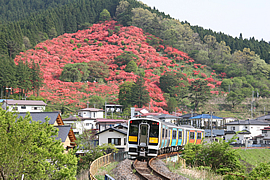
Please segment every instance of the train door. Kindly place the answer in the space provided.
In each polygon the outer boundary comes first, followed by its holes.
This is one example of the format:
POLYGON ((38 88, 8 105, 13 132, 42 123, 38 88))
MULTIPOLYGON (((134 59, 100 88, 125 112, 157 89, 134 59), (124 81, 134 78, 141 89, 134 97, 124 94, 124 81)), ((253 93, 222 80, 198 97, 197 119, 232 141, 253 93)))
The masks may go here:
POLYGON ((148 145, 149 129, 149 125, 145 123, 141 123, 139 126, 139 146, 146 146, 148 145))
POLYGON ((197 137, 196 144, 201 144, 202 140, 202 131, 197 131, 197 137))
POLYGON ((195 143, 195 130, 190 130, 189 139, 189 143, 195 143))

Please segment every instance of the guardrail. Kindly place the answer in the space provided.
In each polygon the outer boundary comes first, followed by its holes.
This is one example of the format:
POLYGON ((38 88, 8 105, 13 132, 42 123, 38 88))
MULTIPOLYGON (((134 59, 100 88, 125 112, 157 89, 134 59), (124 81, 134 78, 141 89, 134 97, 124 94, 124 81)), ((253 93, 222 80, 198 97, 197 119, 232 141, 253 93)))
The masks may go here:
POLYGON ((112 162, 117 161, 121 161, 127 158, 128 158, 128 154, 126 153, 128 153, 126 150, 125 152, 113 153, 108 154, 98 158, 91 163, 90 168, 90 179, 93 180, 98 180, 94 177, 100 167, 109 165, 112 162))

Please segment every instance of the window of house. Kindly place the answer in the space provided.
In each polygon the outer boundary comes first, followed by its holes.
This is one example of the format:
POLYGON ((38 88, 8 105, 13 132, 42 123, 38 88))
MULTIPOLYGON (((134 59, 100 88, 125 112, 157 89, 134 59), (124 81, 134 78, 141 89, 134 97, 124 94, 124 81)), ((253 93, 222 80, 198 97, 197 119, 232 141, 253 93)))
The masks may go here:
POLYGON ((262 130, 262 133, 267 133, 267 130, 262 130))
POLYGON ((18 110, 18 107, 13 107, 13 110, 18 110))
POLYGON ((121 145, 121 138, 108 138, 108 143, 110 143, 116 145, 121 145))
POLYGON ((40 107, 33 107, 30 109, 35 110, 40 110, 42 108, 40 107))
POLYGON ((90 124, 91 123, 86 123, 86 126, 89 126, 90 124))
POLYGON ((26 109, 26 106, 21 106, 21 109, 26 109))
POLYGON ((94 119, 96 117, 96 113, 94 111, 93 115, 94 119))
POLYGON ((83 113, 86 114, 86 112, 83 113))
POLYGON ((235 130, 235 127, 231 127, 231 130, 235 130))
POLYGON ((126 145, 127 138, 124 138, 124 145, 126 145))

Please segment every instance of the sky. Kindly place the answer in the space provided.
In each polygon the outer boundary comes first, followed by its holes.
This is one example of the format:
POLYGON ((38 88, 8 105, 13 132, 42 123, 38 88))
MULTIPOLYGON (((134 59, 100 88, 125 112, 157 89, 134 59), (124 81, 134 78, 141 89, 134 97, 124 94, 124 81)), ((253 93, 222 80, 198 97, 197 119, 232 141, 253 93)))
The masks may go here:
POLYGON ((229 35, 233 37, 239 37, 240 33, 242 33, 243 38, 248 38, 253 37, 259 41, 262 39, 266 41, 266 42, 270 42, 270 0, 140 0, 145 4, 151 7, 154 7, 160 11, 170 15, 172 17, 181 21, 186 21, 193 25, 197 25, 202 27, 205 29, 210 29, 217 32, 222 32, 229 35))

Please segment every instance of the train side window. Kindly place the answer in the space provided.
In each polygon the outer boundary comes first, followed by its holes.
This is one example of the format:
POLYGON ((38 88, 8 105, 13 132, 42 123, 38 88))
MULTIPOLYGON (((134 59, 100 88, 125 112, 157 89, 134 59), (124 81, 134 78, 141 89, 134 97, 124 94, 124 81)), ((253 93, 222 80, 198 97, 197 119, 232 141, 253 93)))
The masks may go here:
POLYGON ((162 132, 162 138, 166 137, 165 136, 164 130, 165 131, 163 127, 162 132))
POLYGON ((197 133, 197 139, 201 139, 201 133, 197 133))
POLYGON ((167 130, 166 128, 165 138, 167 138, 167 130))
POLYGON ((180 133, 178 135, 178 139, 182 139, 182 131, 177 132, 180 133))
POLYGON ((190 139, 195 139, 195 132, 190 132, 190 139))
POLYGON ((173 139, 176 139, 176 131, 173 131, 173 139))

